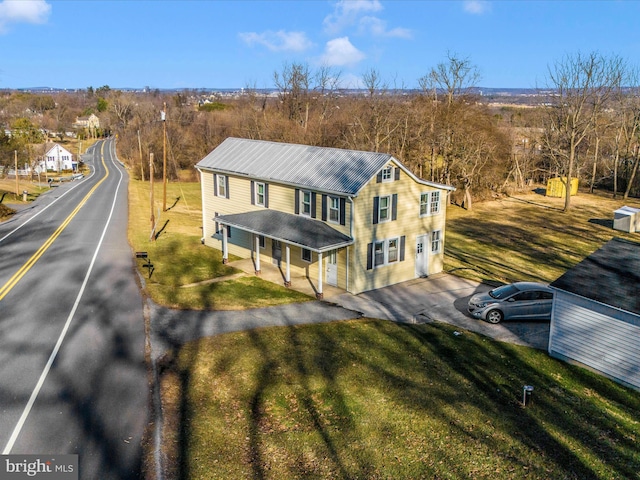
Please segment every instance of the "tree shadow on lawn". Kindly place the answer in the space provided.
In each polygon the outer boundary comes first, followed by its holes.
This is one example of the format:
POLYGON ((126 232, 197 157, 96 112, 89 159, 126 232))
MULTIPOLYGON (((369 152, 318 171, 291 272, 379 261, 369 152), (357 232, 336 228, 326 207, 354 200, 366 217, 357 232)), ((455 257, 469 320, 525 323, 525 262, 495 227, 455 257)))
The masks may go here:
MULTIPOLYGON (((261 352, 259 364, 255 365, 255 382, 246 406, 248 426, 248 457, 252 478, 262 479, 273 475, 268 462, 278 462, 268 457, 270 441, 264 427, 271 421, 266 402, 273 402, 271 390, 283 382, 291 387, 297 407, 285 417, 304 425, 318 441, 296 451, 288 450, 287 467, 295 479, 311 472, 305 451, 312 450, 322 465, 311 466, 336 478, 367 478, 386 471, 384 450, 398 448, 391 438, 386 446, 378 443, 380 437, 397 434, 396 415, 427 419, 436 426, 433 431, 409 433, 413 441, 421 440, 423 449, 403 447, 398 463, 417 457, 419 475, 430 477, 442 474, 444 468, 452 477, 465 478, 475 475, 467 461, 489 456, 485 467, 537 478, 599 478, 604 464, 622 478, 633 478, 640 467, 633 440, 638 430, 620 423, 617 412, 599 406, 594 399, 613 405, 631 418, 640 406, 638 401, 631 405, 624 389, 583 369, 572 367, 532 350, 495 342, 468 332, 455 336, 450 326, 394 324, 390 322, 365 320, 360 322, 339 322, 318 326, 287 327, 281 340, 286 346, 275 348, 259 329, 248 332, 249 345, 261 352), (358 407, 381 399, 389 412, 389 417, 371 420, 381 429, 371 438, 361 438, 358 407), (521 405, 522 385, 535 385, 532 402, 526 409, 521 405), (372 395, 362 398, 343 382, 362 381, 355 392, 368 392, 372 395), (327 422, 327 415, 339 418, 338 424, 327 422), (595 458, 596 464, 587 464, 583 458, 595 458), (348 331, 358 328, 358 336, 348 331)), ((190 433, 189 421, 183 421, 180 440, 184 460, 190 433)), ((243 356, 238 352, 220 361, 227 368, 243 356)), ((188 372, 183 368, 182 391, 187 393, 189 385, 188 372)), ((183 465, 179 478, 189 479, 189 465, 183 465)), ((183 420, 189 409, 182 407, 183 420)))

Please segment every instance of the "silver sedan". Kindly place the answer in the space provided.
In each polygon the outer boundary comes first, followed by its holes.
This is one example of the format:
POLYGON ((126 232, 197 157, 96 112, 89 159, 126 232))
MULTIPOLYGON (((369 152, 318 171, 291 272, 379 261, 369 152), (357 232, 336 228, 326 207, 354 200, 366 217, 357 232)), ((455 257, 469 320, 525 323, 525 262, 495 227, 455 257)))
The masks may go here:
POLYGON ((490 323, 496 324, 504 320, 525 320, 529 319, 550 320, 553 297, 553 290, 544 284, 532 282, 519 282, 498 287, 486 293, 478 294, 471 297, 468 303, 468 311, 475 318, 486 320, 490 323))

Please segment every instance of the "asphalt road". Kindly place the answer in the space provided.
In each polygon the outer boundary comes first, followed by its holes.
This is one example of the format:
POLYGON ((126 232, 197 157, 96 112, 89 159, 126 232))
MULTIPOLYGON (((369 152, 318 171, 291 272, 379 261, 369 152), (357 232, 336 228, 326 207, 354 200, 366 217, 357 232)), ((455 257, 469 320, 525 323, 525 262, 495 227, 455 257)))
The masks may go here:
POLYGON ((141 441, 148 418, 148 382, 144 358, 145 344, 143 304, 135 279, 133 260, 127 240, 127 174, 115 158, 113 140, 99 141, 83 159, 94 172, 85 178, 54 187, 31 205, 0 226, 0 446, 2 453, 41 454, 79 454, 80 479, 140 479, 142 455, 141 441))

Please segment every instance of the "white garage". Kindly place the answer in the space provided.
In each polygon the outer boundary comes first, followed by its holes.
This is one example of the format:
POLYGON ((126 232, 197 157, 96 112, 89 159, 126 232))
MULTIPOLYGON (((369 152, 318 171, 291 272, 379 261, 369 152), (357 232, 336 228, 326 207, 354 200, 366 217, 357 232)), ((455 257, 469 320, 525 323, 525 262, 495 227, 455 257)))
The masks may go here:
POLYGON ((551 287, 555 290, 550 329, 549 354, 554 357, 585 366, 627 386, 640 390, 640 243, 614 238, 579 264, 552 283, 551 287))

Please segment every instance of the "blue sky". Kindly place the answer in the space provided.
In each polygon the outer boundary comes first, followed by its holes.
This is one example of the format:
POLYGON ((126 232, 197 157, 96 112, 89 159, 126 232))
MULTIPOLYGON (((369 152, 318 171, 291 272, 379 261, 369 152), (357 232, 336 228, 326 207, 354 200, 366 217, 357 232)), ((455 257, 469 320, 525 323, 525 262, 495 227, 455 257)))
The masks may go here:
POLYGON ((595 1, 534 1, 338 0, 240 1, 212 0, 103 1, 91 0, 0 0, 0 88, 22 88, 45 86, 60 88, 82 88, 108 85, 112 88, 207 88, 273 87, 273 74, 287 63, 307 63, 312 70, 324 65, 339 73, 344 87, 357 87, 364 73, 375 69, 389 86, 417 87, 419 78, 445 59, 448 52, 470 60, 481 72, 481 87, 544 87, 548 66, 567 54, 597 51, 606 55, 616 54, 635 64, 640 57, 639 2, 619 0, 595 1))

